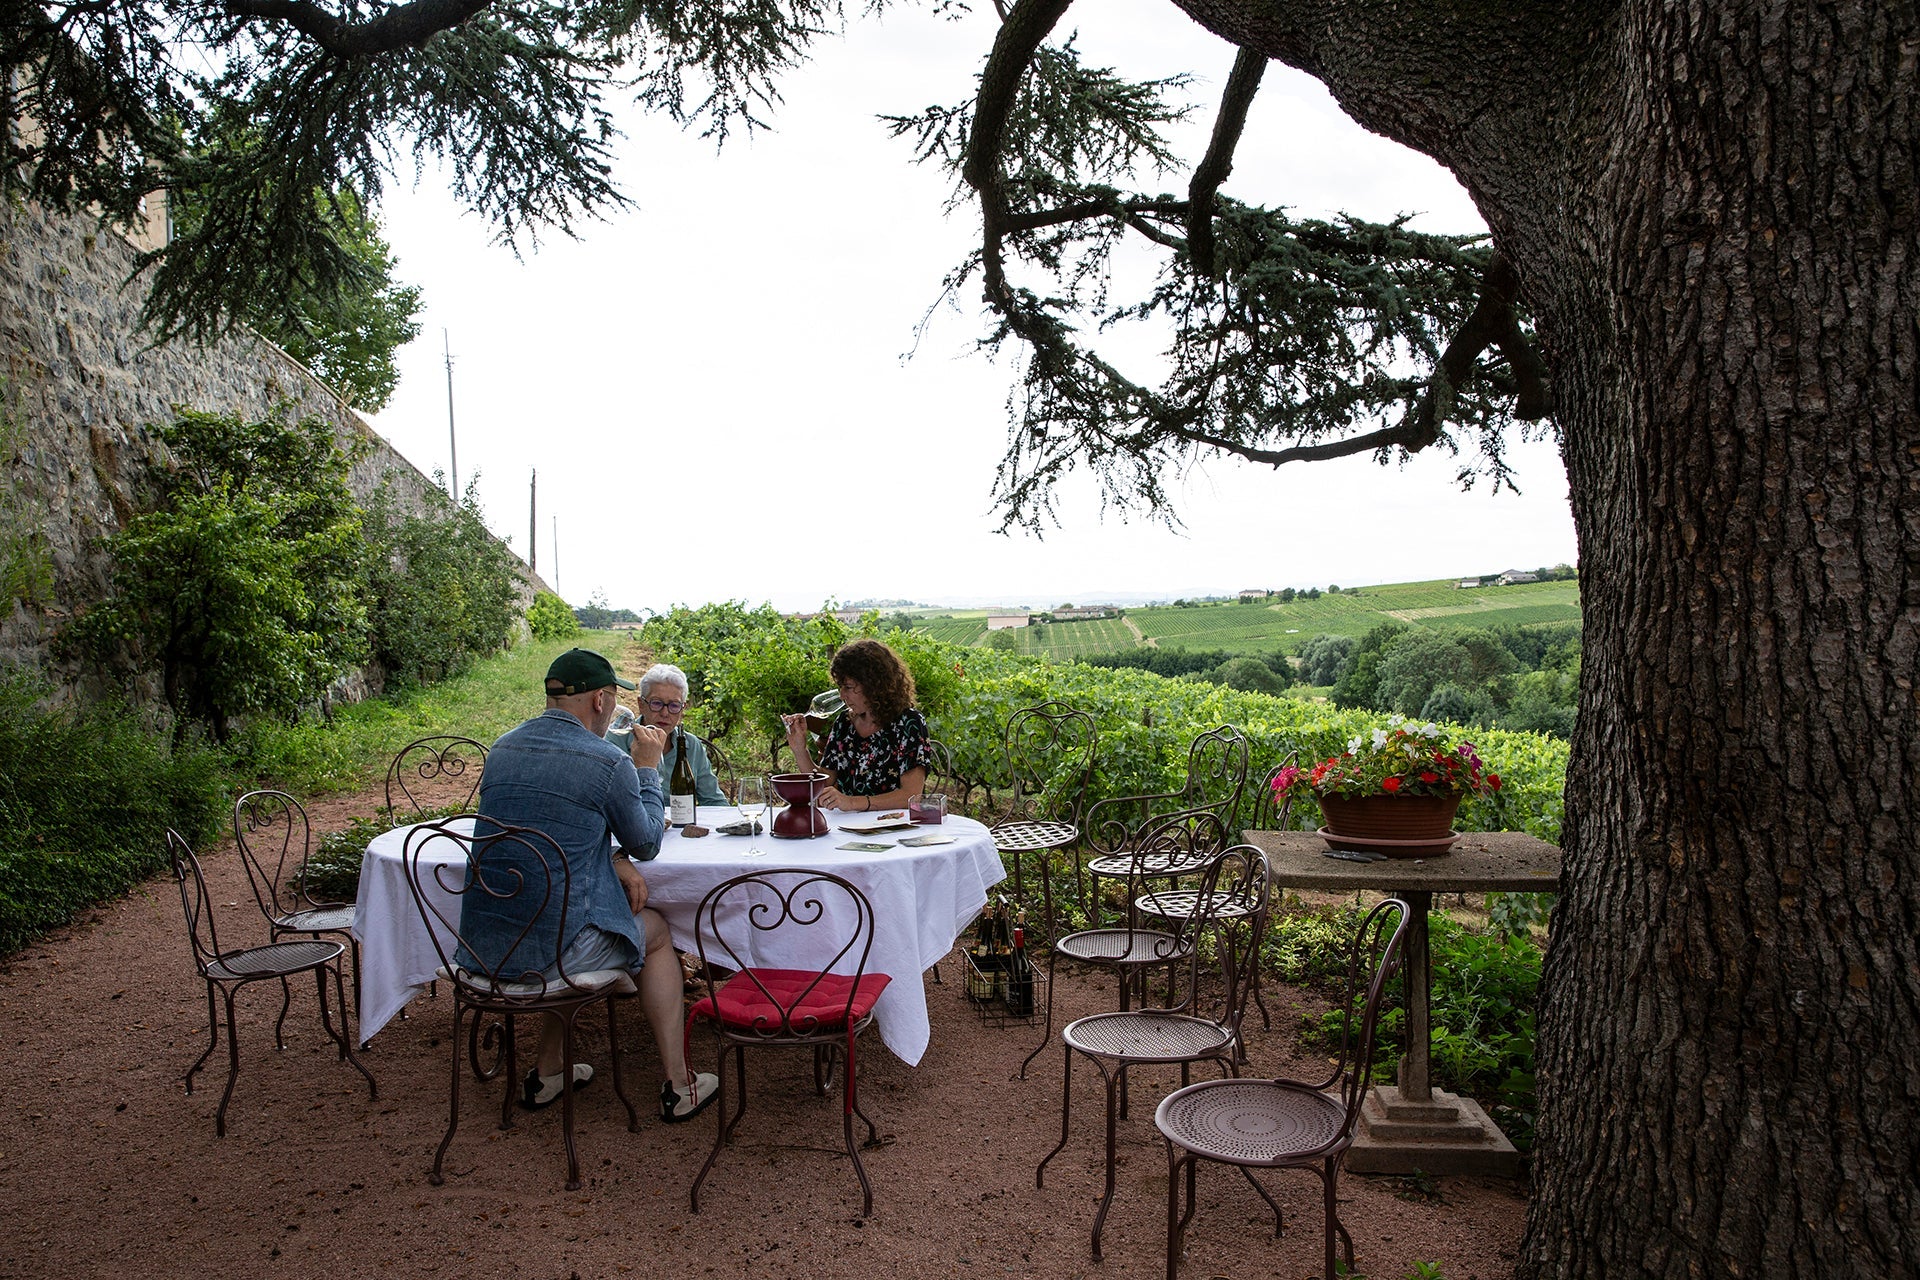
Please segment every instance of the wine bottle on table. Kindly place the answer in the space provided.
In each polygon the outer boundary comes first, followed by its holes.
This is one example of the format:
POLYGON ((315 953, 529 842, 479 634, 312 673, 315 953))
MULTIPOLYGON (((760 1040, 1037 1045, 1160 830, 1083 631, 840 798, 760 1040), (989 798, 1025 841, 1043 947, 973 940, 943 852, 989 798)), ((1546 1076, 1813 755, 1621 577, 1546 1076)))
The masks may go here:
POLYGON ((1026 951, 1024 921, 1023 917, 1021 922, 1015 925, 1012 936, 1012 947, 1007 966, 1005 1001, 1009 1016, 1025 1018, 1033 1016, 1035 1001, 1035 980, 1034 971, 1026 951))
POLYGON ((676 757, 669 779, 670 821, 677 826, 688 826, 694 824, 697 816, 696 789, 693 772, 690 766, 684 729, 676 728, 674 741, 676 757))

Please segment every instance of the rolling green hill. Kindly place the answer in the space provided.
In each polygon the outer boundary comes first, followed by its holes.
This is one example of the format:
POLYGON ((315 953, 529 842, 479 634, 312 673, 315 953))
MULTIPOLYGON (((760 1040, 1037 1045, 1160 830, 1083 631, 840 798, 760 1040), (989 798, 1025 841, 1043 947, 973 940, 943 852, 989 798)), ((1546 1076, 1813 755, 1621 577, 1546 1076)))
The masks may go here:
MULTIPOLYGON (((1295 651, 1312 636, 1325 633, 1359 636, 1384 620, 1426 627, 1560 624, 1580 621, 1579 589, 1576 581, 1544 582, 1461 590, 1450 580, 1374 586, 1285 603, 1279 601, 1138 607, 1125 610, 1125 618, 1053 624, 1014 631, 1021 652, 1067 660, 1128 649, 1144 643, 1164 648, 1242 652, 1295 651)), ((979 646, 986 638, 984 614, 956 614, 932 621, 923 628, 941 640, 979 646)))

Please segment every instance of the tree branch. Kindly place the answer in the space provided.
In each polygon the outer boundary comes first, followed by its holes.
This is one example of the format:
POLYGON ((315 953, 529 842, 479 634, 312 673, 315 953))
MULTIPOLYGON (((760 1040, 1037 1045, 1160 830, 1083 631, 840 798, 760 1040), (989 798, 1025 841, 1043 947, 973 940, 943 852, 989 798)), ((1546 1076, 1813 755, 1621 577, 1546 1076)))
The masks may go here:
POLYGON ((1212 277, 1215 273, 1212 220, 1217 192, 1231 172, 1233 154, 1244 129, 1248 112, 1260 83, 1268 58, 1250 48, 1240 48, 1226 88, 1209 146, 1190 182, 1187 234, 1188 251, 1196 274, 1212 277))
POLYGON ((225 0, 224 11, 232 18, 261 19, 290 25, 323 49, 341 58, 356 58, 419 45, 436 33, 461 25, 489 7, 494 0, 417 0, 389 9, 370 21, 348 24, 310 0, 225 0))
POLYGON ((1139 214, 1156 213, 1178 216, 1187 213, 1188 201, 1149 199, 1135 200, 1093 199, 1055 209, 1004 215, 1001 224, 1003 232, 1010 234, 1103 216, 1109 216, 1127 219, 1139 214))

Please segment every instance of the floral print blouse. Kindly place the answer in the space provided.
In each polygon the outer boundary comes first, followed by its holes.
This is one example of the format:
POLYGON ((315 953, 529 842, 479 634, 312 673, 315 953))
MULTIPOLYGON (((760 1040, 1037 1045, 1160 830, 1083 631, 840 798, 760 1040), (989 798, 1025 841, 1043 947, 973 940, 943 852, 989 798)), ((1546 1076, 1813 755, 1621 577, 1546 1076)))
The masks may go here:
POLYGON ((902 775, 913 768, 930 768, 933 758, 927 721, 917 709, 910 708, 868 738, 860 739, 847 715, 836 717, 817 761, 818 768, 837 777, 840 789, 844 794, 865 796, 887 793, 900 787, 902 775))

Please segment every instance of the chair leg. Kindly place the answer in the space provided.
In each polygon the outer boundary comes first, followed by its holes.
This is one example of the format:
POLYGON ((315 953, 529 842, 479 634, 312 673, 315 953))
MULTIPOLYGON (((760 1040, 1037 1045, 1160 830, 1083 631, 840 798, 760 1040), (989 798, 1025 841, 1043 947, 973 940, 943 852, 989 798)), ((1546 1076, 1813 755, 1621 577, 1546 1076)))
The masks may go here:
POLYGON ((1181 1157, 1178 1150, 1170 1140, 1167 1144, 1168 1162, 1166 1229, 1166 1280, 1177 1280, 1178 1269, 1184 1231, 1184 1220, 1180 1216, 1180 1176, 1181 1157))
POLYGON ((235 990, 223 987, 222 994, 224 999, 229 1055, 229 1075, 216 1116, 216 1136, 223 1137, 225 1132, 224 1119, 237 1079, 239 1064, 235 1010, 235 990))
POLYGON ((346 1000, 343 977, 337 964, 322 967, 319 985, 322 1022, 331 1037, 335 1038, 340 1058, 351 1064, 366 1080, 369 1086, 370 1100, 377 1100, 377 1083, 370 1072, 352 1051, 350 1038, 347 1033, 346 1000), (325 990, 324 974, 329 968, 332 972, 336 996, 340 1003, 341 1015, 341 1026, 337 1034, 332 1026, 325 990))
MULTIPOLYGON (((729 1047, 722 1041, 717 1041, 719 1048, 717 1067, 717 1104, 714 1108, 716 1119, 716 1132, 713 1146, 692 1184, 690 1191, 691 1212, 699 1213, 699 1193, 706 1177, 711 1170, 731 1130, 731 1126, 726 1119, 729 1047)), ((740 1083, 744 1086, 744 1078, 740 1083)))
POLYGON ((746 1111, 748 1091, 744 1045, 735 1045, 734 1050, 736 1071, 735 1072, 739 1105, 731 1121, 725 1125, 724 1138, 730 1142, 735 1129, 746 1111))
POLYGON ((575 1089, 572 1065, 574 1058, 573 1032, 578 1006, 567 1008, 561 1015, 563 1021, 562 1106, 563 1142, 567 1159, 567 1180, 565 1186, 566 1191, 577 1191, 581 1184, 574 1132, 574 1099, 575 1089))
POLYGON ((1057 951, 1049 948, 1048 960, 1047 997, 1042 1039, 1020 1064, 1019 1079, 1025 1080, 1028 1066, 1046 1047, 1050 1041, 1053 1013, 1057 951))
MULTIPOLYGON (((506 1129, 514 1127, 516 1117, 514 1112, 515 1094, 520 1085, 517 1063, 517 1040, 513 1017, 504 1015, 504 1026, 502 1051, 506 1080, 503 1095, 499 1128, 506 1129)), ((571 1063, 565 1067, 569 1079, 571 1075, 571 1063)), ((480 1011, 475 1011, 473 1017, 478 1018, 484 1016, 480 1011)))
POLYGON ((1105 1063, 1095 1058, 1095 1065, 1100 1069, 1106 1083, 1106 1149, 1104 1189, 1092 1228, 1092 1255, 1096 1262, 1102 1260, 1100 1240, 1105 1220, 1116 1190, 1117 1121, 1117 1088, 1125 1080, 1125 1068, 1123 1064, 1117 1071, 1109 1071, 1105 1063))
POLYGON ((1068 1142, 1071 1094, 1071 1074, 1073 1051, 1070 1045, 1063 1045, 1065 1068, 1062 1096, 1061 1135, 1059 1143, 1044 1157, 1036 1168, 1035 1183, 1037 1189, 1044 1188, 1043 1178, 1045 1165, 1063 1149, 1068 1142))
POLYGON ((192 1094, 194 1077, 203 1066, 219 1043, 218 1018, 215 1002, 214 983, 208 979, 207 989, 210 1041, 208 1047, 189 1068, 185 1075, 185 1090, 188 1095, 192 1094))
MULTIPOLYGON (((629 1117, 629 1132, 639 1132, 638 1114, 624 1086, 617 1028, 616 1009, 617 997, 609 996, 607 1000, 610 1068, 613 1076, 613 1085, 616 1095, 625 1107, 629 1117)), ((568 1069, 570 1076, 571 1070, 570 1063, 568 1069)))
POLYGON ((1328 1272, 1330 1279, 1333 1273, 1333 1233, 1337 1232, 1341 1242, 1348 1272, 1354 1270, 1354 1247, 1352 1239, 1338 1213, 1337 1206, 1337 1183, 1339 1168, 1339 1158, 1330 1158, 1325 1163, 1323 1176, 1325 1212, 1331 1226, 1328 1236, 1327 1250, 1328 1272))
POLYGON ((1284 1222, 1281 1207, 1269 1192, 1253 1175, 1247 1167, 1239 1166, 1242 1175, 1248 1183, 1273 1211, 1275 1220, 1275 1239, 1283 1238, 1284 1230, 1284 1222))
POLYGON ((1332 1174, 1332 1162, 1329 1160, 1326 1170, 1322 1172, 1324 1213, 1325 1217, 1324 1238, 1324 1270, 1325 1280, 1336 1280, 1335 1232, 1338 1221, 1335 1200, 1335 1192, 1332 1174))
MULTIPOLYGON (((456 997, 452 1033, 450 1039, 451 1069, 449 1123, 437 1150, 429 1179, 433 1186, 443 1185, 444 1181, 442 1170, 444 1157, 454 1137, 458 1125, 462 1071, 460 1057, 460 1024, 466 1011, 456 997)), ((479 1015, 476 1011, 474 1015, 476 1021, 479 1015)))
MULTIPOLYGON (((871 1184, 853 1137, 853 1117, 857 1110, 854 1038, 850 1035, 845 1051, 845 1105, 843 1111, 843 1130, 847 1150, 861 1187, 863 1196, 862 1218, 870 1217, 872 1212, 872 1193, 871 1184)), ((877 1140, 877 1132, 873 1127, 871 1121, 867 1120, 870 1136, 877 1140)))
MULTIPOLYGON (((283 1000, 279 1015, 275 1024, 275 1046, 277 1050, 284 1051, 283 1027, 289 1011, 291 998, 290 984, 285 976, 280 978, 283 995, 283 1000)), ((231 1015, 228 1019, 231 1025, 231 1015)))

